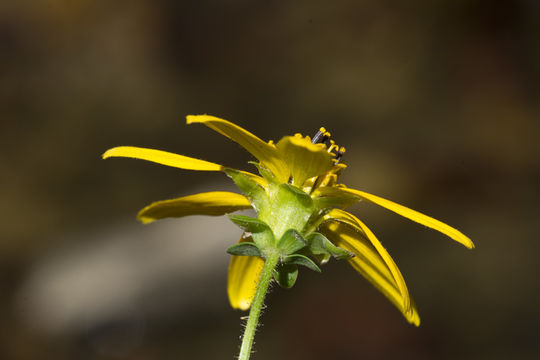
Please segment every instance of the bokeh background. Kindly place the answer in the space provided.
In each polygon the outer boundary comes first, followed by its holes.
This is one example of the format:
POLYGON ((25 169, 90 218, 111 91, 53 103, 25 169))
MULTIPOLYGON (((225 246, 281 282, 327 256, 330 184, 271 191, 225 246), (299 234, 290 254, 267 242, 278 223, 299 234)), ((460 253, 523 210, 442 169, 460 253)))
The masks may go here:
POLYGON ((16 0, 0 2, 0 237, 0 359, 232 359, 237 353, 243 313, 229 309, 226 296, 227 248, 241 233, 224 218, 194 217, 142 226, 135 219, 136 211, 152 201, 214 189, 231 190, 231 183, 221 174, 188 172, 127 159, 100 160, 103 151, 115 145, 135 145, 168 150, 248 170, 249 155, 229 140, 200 125, 185 126, 184 115, 206 113, 232 120, 267 140, 298 132, 312 134, 323 124, 347 150, 342 182, 415 208, 457 227, 473 239, 478 248, 471 252, 445 237, 367 203, 351 209, 369 224, 397 261, 420 308, 421 328, 410 327, 386 299, 344 263, 331 262, 318 274, 302 271, 294 290, 273 289, 255 347, 255 359, 537 359, 540 355, 538 203, 540 178, 539 130, 540 60, 540 2, 532 0, 316 1, 163 1, 16 0))

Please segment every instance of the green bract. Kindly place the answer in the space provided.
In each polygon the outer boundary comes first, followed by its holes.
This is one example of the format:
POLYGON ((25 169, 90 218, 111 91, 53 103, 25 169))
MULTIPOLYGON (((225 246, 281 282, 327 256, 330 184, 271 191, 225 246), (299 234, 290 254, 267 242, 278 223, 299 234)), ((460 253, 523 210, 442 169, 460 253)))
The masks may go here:
POLYGON ((293 264, 285 264, 281 263, 283 264, 278 265, 274 271, 273 277, 280 286, 287 289, 292 287, 295 283, 298 276, 298 267, 293 264))
MULTIPOLYGON (((311 231, 313 227, 308 225, 314 223, 321 223, 324 219, 325 209, 336 207, 345 207, 358 199, 352 195, 346 194, 326 194, 314 197, 295 185, 286 183, 278 183, 261 164, 256 164, 261 175, 270 180, 266 188, 261 187, 253 178, 237 170, 227 169, 226 172, 249 200, 258 214, 258 218, 253 218, 241 215, 229 215, 230 219, 243 230, 251 234, 254 244, 242 243, 230 247, 227 251, 232 255, 253 256, 265 258, 270 253, 279 253, 280 257, 274 276, 279 285, 285 288, 291 288, 296 281, 298 274, 297 264, 318 272, 322 271, 309 256, 313 256, 321 264, 326 263, 331 256, 339 260, 353 258, 354 254, 331 243, 324 235, 311 231)), ((287 140, 281 149, 291 149, 293 142, 287 140)), ((332 167, 330 162, 326 169, 332 167)), ((324 157, 331 159, 328 155, 324 157)))

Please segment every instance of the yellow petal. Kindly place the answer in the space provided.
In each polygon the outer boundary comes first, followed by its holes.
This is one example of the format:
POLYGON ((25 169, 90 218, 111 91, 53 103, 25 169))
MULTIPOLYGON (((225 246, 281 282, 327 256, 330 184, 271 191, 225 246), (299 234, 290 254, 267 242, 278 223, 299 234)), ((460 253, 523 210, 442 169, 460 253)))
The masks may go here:
POLYGON ((349 264, 392 302, 405 317, 409 322, 418 326, 420 322, 420 320, 416 306, 412 301, 412 313, 405 311, 403 298, 391 273, 384 261, 366 238, 356 231, 344 224, 333 222, 329 222, 324 224, 320 230, 336 245, 355 254, 355 257, 348 260, 349 264))
MULTIPOLYGON (((258 283, 264 264, 264 260, 258 257, 250 256, 240 256, 232 255, 228 272, 228 295, 231 306, 236 309, 245 310, 249 309, 256 291, 258 283)), ((251 237, 246 238, 242 237, 239 242, 252 241, 251 237)))
POLYGON ((286 165, 281 159, 275 146, 267 143, 248 131, 230 122, 213 116, 205 115, 187 115, 187 124, 196 123, 202 123, 212 129, 236 142, 248 151, 276 176, 282 182, 287 182, 290 174, 289 170, 286 165))
POLYGON ((221 192, 209 192, 196 194, 169 200, 159 201, 153 203, 142 209, 137 216, 138 220, 145 224, 160 219, 171 217, 180 217, 192 215, 208 215, 217 216, 243 209, 252 208, 249 200, 244 196, 239 194, 228 192, 221 192))
POLYGON ((368 240, 360 233, 345 224, 337 222, 328 222, 323 225, 322 232, 328 234, 328 238, 337 246, 341 247, 355 254, 357 256, 348 260, 354 268, 360 263, 369 263, 372 270, 378 274, 377 277, 385 281, 385 288, 394 288, 394 290, 399 291, 392 274, 383 260, 368 240))
POLYGON ((390 255, 380 242, 366 225, 352 214, 338 209, 332 209, 325 217, 325 219, 340 221, 345 223, 365 236, 372 244, 382 258, 392 274, 393 277, 402 296, 404 309, 409 313, 411 312, 409 295, 408 290, 402 275, 399 269, 390 255))
POLYGON ((294 136, 284 136, 276 145, 281 157, 286 163, 290 169, 293 180, 293 184, 300 187, 305 180, 325 173, 331 170, 334 166, 333 158, 324 146, 314 144, 306 138, 294 136))
POLYGON ((456 229, 442 222, 428 216, 406 207, 380 197, 361 191, 344 187, 339 187, 340 190, 356 195, 363 200, 368 201, 383 207, 411 220, 436 230, 446 235, 470 249, 474 248, 473 242, 465 235, 456 229))
POLYGON ((188 170, 209 171, 224 171, 224 166, 206 161, 176 154, 159 150, 127 146, 120 146, 107 150, 102 156, 103 160, 110 157, 124 157, 133 158, 150 161, 164 165, 188 170))

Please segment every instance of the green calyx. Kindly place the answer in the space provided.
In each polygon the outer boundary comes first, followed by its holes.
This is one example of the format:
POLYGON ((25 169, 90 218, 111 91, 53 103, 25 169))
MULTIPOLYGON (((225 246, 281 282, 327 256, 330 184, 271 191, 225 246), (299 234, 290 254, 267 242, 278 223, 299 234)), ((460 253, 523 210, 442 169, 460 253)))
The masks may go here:
POLYGON ((272 230, 264 221, 254 218, 242 215, 228 215, 229 219, 234 223, 245 231, 251 233, 254 243, 258 246, 261 251, 274 249, 275 245, 275 241, 274 234, 272 230))
POLYGON ((298 276, 298 269, 297 265, 291 264, 286 264, 280 263, 274 270, 273 277, 280 286, 287 289, 291 288, 295 283, 298 276))
POLYGON ((313 231, 328 208, 338 206, 346 206, 351 199, 341 199, 328 194, 309 194, 290 184, 277 182, 270 172, 259 164, 255 164, 266 181, 266 187, 248 174, 237 170, 227 169, 226 172, 249 200, 257 212, 257 218, 240 215, 229 215, 230 220, 252 236, 253 242, 244 242, 236 244, 228 248, 227 252, 232 255, 247 256, 256 256, 264 259, 279 256, 278 264, 274 270, 273 277, 279 285, 285 288, 289 288, 293 286, 298 276, 298 266, 303 266, 318 273, 322 271, 313 259, 320 264, 326 263, 330 258, 347 259, 355 255, 334 245, 323 235, 313 231))
POLYGON ((324 264, 332 257, 338 259, 348 259, 355 255, 332 244, 325 236, 319 233, 313 232, 304 237, 297 229, 288 229, 277 241, 270 226, 260 219, 241 215, 228 215, 233 222, 251 235, 253 242, 242 242, 231 246, 226 250, 230 255, 245 256, 256 256, 265 259, 272 255, 278 255, 279 259, 273 274, 274 279, 282 288, 291 288, 296 282, 298 275, 298 266, 303 266, 313 271, 321 272, 320 268, 312 258, 316 259, 319 264, 324 264))

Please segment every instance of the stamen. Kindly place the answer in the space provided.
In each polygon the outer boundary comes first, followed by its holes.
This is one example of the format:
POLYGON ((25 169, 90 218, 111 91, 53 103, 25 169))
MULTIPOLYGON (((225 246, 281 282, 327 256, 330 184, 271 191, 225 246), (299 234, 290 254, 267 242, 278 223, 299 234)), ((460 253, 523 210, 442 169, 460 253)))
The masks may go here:
POLYGON ((320 178, 319 176, 320 180, 317 185, 317 188, 321 187, 332 186, 337 183, 337 175, 335 174, 329 173, 320 178))
POLYGON ((339 148, 339 146, 335 144, 336 143, 332 140, 330 140, 330 146, 329 146, 327 151, 329 152, 327 153, 332 153, 332 151, 340 149, 339 148))
POLYGON ((338 164, 340 161, 346 150, 345 147, 341 147, 338 152, 337 156, 336 157, 336 163, 334 164, 338 164))
POLYGON ((324 140, 320 142, 323 142, 326 146, 330 146, 331 139, 330 141, 331 133, 327 131, 324 134, 323 139, 324 140))
POLYGON ((339 163, 342 157, 345 152, 345 147, 340 147, 336 144, 334 140, 330 139, 331 133, 322 126, 313 137, 312 142, 313 144, 323 143, 327 148, 328 153, 336 157, 334 165, 339 163))
POLYGON ((327 130, 323 127, 322 126, 313 137, 312 139, 312 143, 316 144, 318 143, 322 143, 327 140, 330 134, 326 131, 327 130))

